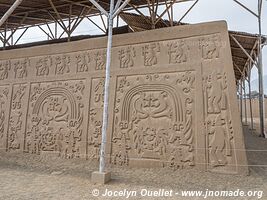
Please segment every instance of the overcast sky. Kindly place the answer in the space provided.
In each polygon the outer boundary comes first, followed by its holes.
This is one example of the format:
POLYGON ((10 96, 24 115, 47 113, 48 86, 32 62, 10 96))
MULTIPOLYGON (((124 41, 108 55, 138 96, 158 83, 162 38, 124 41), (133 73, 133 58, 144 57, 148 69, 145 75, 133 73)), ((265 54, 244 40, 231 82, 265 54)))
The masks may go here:
MULTIPOLYGON (((194 23, 205 22, 209 21, 222 20, 226 20, 228 24, 229 30, 240 31, 252 33, 258 33, 258 27, 257 18, 242 8, 232 0, 199 0, 198 4, 191 11, 183 20, 183 22, 194 23)), ((75 32, 75 35, 84 34, 96 34, 101 32, 86 19, 77 29, 75 32)), ((30 29, 23 38, 22 42, 29 42, 39 40, 44 40, 47 36, 38 29, 36 30, 30 29)), ((187 3, 179 3, 175 5, 174 10, 174 17, 177 22, 180 18, 185 12, 192 4, 193 2, 187 3)), ((263 34, 267 36, 267 1, 263 0, 262 22, 263 34)), ((252 10, 257 13, 257 0, 239 0, 252 10)), ((264 74, 267 74, 267 47, 265 47, 263 52, 264 74)), ((253 79, 257 78, 257 72, 254 68, 252 78, 253 79)), ((99 24, 101 24, 99 19, 95 18, 93 19, 99 24)))

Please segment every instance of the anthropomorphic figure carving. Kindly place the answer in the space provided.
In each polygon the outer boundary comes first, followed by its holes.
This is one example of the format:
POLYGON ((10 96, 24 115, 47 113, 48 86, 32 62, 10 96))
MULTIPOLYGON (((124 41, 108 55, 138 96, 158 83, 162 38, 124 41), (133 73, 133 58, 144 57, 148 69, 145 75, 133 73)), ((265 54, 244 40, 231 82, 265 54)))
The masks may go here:
POLYGON ((4 128, 5 114, 3 110, 1 108, 0 113, 0 138, 4 137, 3 136, 4 130, 4 128))
POLYGON ((222 94, 223 92, 221 84, 219 80, 218 81, 217 72, 215 71, 210 75, 209 74, 207 84, 208 102, 208 113, 220 113, 221 109, 221 104, 222 94))
POLYGON ((113 164, 122 165, 120 166, 125 165, 127 165, 125 166, 129 165, 129 161, 128 150, 130 149, 128 145, 127 144, 127 138, 125 133, 121 133, 120 136, 120 138, 117 138, 114 140, 112 141, 116 143, 118 139, 121 140, 118 142, 118 146, 119 150, 114 156, 113 160, 113 164))
POLYGON ((56 65, 56 69, 55 74, 58 75, 62 75, 66 73, 70 73, 70 65, 71 61, 70 60, 70 56, 64 55, 62 56, 57 56, 55 59, 56 65))
POLYGON ((219 58, 220 54, 221 42, 220 36, 218 35, 214 35, 210 37, 212 38, 205 38, 200 40, 200 47, 202 50, 202 55, 203 59, 210 60, 210 59, 219 58))
POLYGON ((12 98, 12 107, 13 111, 15 109, 21 109, 22 105, 21 101, 23 96, 24 96, 25 92, 25 86, 20 86, 19 88, 14 94, 12 98))
POLYGON ((160 47, 158 43, 152 43, 154 44, 145 45, 143 48, 144 64, 146 66, 151 66, 156 65, 158 61, 157 57, 157 53, 160 52, 160 47))
POLYGON ((87 55, 86 53, 84 54, 80 54, 76 56, 77 64, 77 73, 82 72, 87 72, 89 68, 90 61, 90 57, 88 53, 87 55))
POLYGON ((15 114, 14 114, 10 117, 9 124, 9 143, 8 148, 11 149, 18 149, 20 148, 20 144, 18 140, 18 131, 20 131, 22 127, 22 122, 21 118, 22 114, 23 113, 19 112, 15 114))
POLYGON ((97 52, 95 55, 95 61, 96 63, 95 70, 103 70, 105 69, 106 59, 106 53, 104 52, 97 52))
POLYGON ((46 56, 46 57, 41 58, 37 61, 36 66, 36 71, 37 69, 36 74, 38 76, 47 76, 49 73, 49 69, 52 64, 52 58, 50 56, 46 56))
POLYGON ((4 80, 8 78, 9 71, 11 68, 10 61, 5 61, 7 62, 1 62, 0 65, 0 80, 4 80))
POLYGON ((26 58, 26 59, 18 61, 13 65, 15 65, 14 70, 15 74, 15 78, 23 78, 27 77, 27 66, 29 66, 29 61, 30 63, 29 59, 26 58))
POLYGON ((124 49, 122 49, 119 51, 120 67, 121 68, 126 68, 133 67, 134 63, 134 58, 136 55, 135 49, 132 47, 128 47, 124 49))
POLYGON ((189 49, 189 48, 185 42, 186 41, 182 40, 178 42, 171 43, 167 46, 169 46, 169 52, 168 50, 169 58, 169 63, 171 64, 187 62, 188 55, 189 49))
POLYGON ((224 152, 226 147, 226 133, 224 125, 225 125, 224 119, 221 118, 223 117, 219 114, 215 116, 210 116, 207 120, 207 125, 209 137, 209 144, 210 160, 211 166, 215 167, 218 166, 226 165, 227 163, 226 157, 224 152))
POLYGON ((5 122, 4 124, 6 118, 5 115, 5 108, 7 93, 7 91, 6 91, 1 92, 0 90, 0 138, 2 138, 4 134, 5 124, 5 122))

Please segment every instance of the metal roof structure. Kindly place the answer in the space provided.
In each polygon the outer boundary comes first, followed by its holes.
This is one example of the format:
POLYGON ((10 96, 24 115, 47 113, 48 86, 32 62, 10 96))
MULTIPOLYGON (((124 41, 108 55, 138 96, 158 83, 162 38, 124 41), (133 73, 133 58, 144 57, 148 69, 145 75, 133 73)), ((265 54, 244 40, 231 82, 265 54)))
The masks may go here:
MULTIPOLYGON (((46 25, 49 27, 48 23, 57 22, 66 33, 70 31, 69 36, 85 17, 96 15, 101 15, 100 11, 88 0, 23 0, 10 16, 3 26, 0 27, 0 32, 10 31, 14 33, 19 29, 25 28, 25 30, 29 27, 35 26, 46 25), (71 22, 69 27, 65 22, 66 20, 71 22)), ((119 15, 133 31, 138 31, 147 30, 155 28, 161 28, 170 26, 185 25, 185 23, 169 20, 165 20, 161 17, 158 16, 157 23, 153 25, 152 17, 141 14, 137 15, 137 14, 123 12, 119 15)), ((249 59, 232 37, 230 37, 231 47, 236 80, 240 80, 243 75, 248 76, 248 72, 245 69, 249 59)), ((235 37, 236 39, 253 58, 256 59, 258 55, 258 35, 240 32, 229 31, 230 35, 235 37)), ((123 10, 133 10, 137 11, 140 7, 146 6, 150 0, 132 0, 123 10)), ((11 7, 15 0, 2 0, 0 4, 0 15, 3 15, 11 7)), ((109 0, 100 0, 99 3, 105 10, 109 10, 109 0)), ((166 7, 172 5, 172 0, 169 3, 162 0, 157 3, 163 3, 167 5, 166 7)), ((1 32, 0 38, 3 42, 5 36, 1 32)), ((173 1, 174 2, 187 2, 192 0, 181 0, 179 1, 173 1)), ((267 40, 263 38, 262 43, 263 43, 267 40)), ((170 11, 166 9, 165 13, 170 11)), ((55 37, 50 39, 56 39, 55 37)), ((52 32, 51 28, 49 31, 52 32)))
MULTIPOLYGON (((9 18, 5 25, 7 27, 0 27, 1 32, 6 28, 10 30, 24 27, 34 26, 51 22, 57 21, 60 23, 65 20, 66 20, 88 16, 97 15, 101 14, 99 10, 88 0, 23 0, 19 6, 14 11, 9 17, 9 18)), ((148 4, 149 0, 131 0, 131 2, 123 9, 126 10, 143 7, 148 4)), ((4 14, 13 4, 16 0, 1 0, 0 5, 0 16, 4 14)), ((98 2, 105 10, 109 11, 109 0, 99 0, 98 2)), ((174 1, 169 1, 171 4, 177 2, 187 2, 193 0, 178 0, 174 1)), ((158 5, 165 4, 164 0, 157 1, 158 5)))

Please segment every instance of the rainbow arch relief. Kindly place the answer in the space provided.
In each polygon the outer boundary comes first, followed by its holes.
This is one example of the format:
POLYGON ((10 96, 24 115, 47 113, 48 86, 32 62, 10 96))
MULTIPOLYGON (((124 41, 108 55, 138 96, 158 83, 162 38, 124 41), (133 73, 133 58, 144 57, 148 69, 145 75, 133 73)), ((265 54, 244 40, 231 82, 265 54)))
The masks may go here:
MULTIPOLYGON (((195 168, 215 172, 237 174, 247 174, 248 170, 242 130, 237 101, 235 80, 229 41, 227 26, 224 21, 213 22, 118 35, 114 36, 112 55, 108 131, 108 141, 106 150, 107 160, 111 165, 143 167, 163 167, 175 169, 195 168)), ((0 150, 9 153, 21 153, 39 155, 59 156, 63 159, 86 159, 90 163, 99 161, 99 150, 101 143, 102 113, 104 96, 104 87, 106 38, 102 37, 66 43, 39 46, 22 49, 3 51, 0 55, 0 150)))

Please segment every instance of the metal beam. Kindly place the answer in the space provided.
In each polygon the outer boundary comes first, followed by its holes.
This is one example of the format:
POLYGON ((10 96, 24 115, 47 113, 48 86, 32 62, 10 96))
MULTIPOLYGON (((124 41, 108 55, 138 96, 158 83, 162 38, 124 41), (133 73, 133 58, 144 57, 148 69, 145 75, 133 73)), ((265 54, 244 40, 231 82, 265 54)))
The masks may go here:
POLYGON ((112 15, 113 19, 125 8, 130 1, 131 0, 125 0, 123 4, 118 8, 115 10, 114 9, 114 13, 112 15))
POLYGON ((156 20, 155 24, 157 24, 158 23, 161 18, 162 20, 162 18, 165 14, 177 1, 178 0, 173 0, 167 8, 162 12, 157 20, 156 20))
POLYGON ((258 17, 258 15, 250 9, 240 2, 236 0, 232 0, 242 7, 255 16, 258 17))
POLYGON ((178 23, 180 23, 187 15, 193 8, 198 2, 200 0, 196 0, 196 2, 194 2, 194 3, 187 11, 179 20, 178 23))
POLYGON ((240 48, 252 62, 256 65, 257 65, 257 64, 251 56, 250 54, 249 56, 249 54, 239 42, 231 33, 230 36, 240 48))
MULTIPOLYGON (((109 15, 109 14, 97 1, 93 0, 89 0, 101 13, 108 17, 109 15)), ((114 0, 110 0, 112 1, 114 0)))
POLYGON ((16 0, 15 2, 4 15, 0 20, 0 27, 5 23, 8 18, 14 11, 22 2, 24 0, 16 0))
POLYGON ((114 10, 117 10, 121 4, 122 0, 117 0, 114 10))
POLYGON ((15 45, 16 45, 26 32, 29 28, 26 28, 20 36, 16 41, 14 44, 15 45))
POLYGON ((88 17, 87 18, 88 20, 98 28, 104 33, 107 33, 105 32, 107 31, 102 28, 96 23, 91 19, 88 17))

